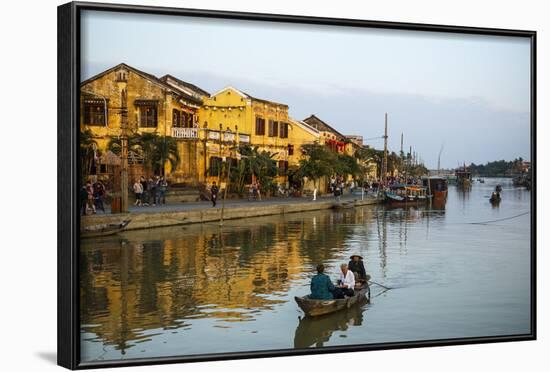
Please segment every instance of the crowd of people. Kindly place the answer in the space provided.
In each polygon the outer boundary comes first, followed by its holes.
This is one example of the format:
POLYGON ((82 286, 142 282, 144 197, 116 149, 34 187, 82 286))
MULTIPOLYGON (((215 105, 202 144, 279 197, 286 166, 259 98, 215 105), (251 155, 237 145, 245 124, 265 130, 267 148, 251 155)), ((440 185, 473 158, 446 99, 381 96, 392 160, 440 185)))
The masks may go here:
POLYGON ((135 197, 135 201, 134 205, 139 206, 155 206, 158 204, 166 204, 166 194, 168 187, 168 183, 164 176, 158 176, 150 177, 147 179, 142 175, 139 180, 138 178, 133 185, 133 190, 135 197))
POLYGON ((80 193, 81 211, 82 215, 92 214, 96 214, 99 209, 105 214, 104 201, 106 193, 104 184, 98 181, 96 182, 89 181, 84 185, 82 187, 80 193))
POLYGON ((360 255, 352 255, 348 264, 344 263, 340 265, 339 277, 335 286, 329 276, 324 273, 326 267, 322 264, 317 265, 317 274, 312 278, 310 287, 311 291, 310 298, 313 299, 324 300, 339 299, 353 296, 356 289, 363 286, 370 278, 365 269, 363 259, 360 255))

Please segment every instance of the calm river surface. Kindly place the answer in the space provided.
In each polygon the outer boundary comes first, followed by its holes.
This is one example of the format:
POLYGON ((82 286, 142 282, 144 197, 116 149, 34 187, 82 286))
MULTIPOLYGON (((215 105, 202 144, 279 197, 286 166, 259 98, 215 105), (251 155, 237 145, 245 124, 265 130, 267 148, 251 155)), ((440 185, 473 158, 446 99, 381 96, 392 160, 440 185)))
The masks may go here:
POLYGON ((475 183, 469 192, 450 186, 447 205, 401 209, 373 206, 341 211, 323 211, 227 222, 222 230, 215 224, 194 225, 124 233, 110 238, 83 240, 81 247, 81 360, 85 361, 311 347, 482 336, 525 334, 530 332, 530 214, 486 224, 473 223, 512 217, 530 211, 530 191, 512 188, 511 180, 486 179, 485 184, 475 183), (385 292, 373 284, 371 303, 318 319, 299 319, 303 314, 292 298, 309 293, 309 283, 318 262, 328 264, 328 274, 336 279, 336 267, 354 253, 361 254, 373 280, 395 288, 385 292), (487 198, 498 182, 504 187, 500 207, 492 207, 487 198))

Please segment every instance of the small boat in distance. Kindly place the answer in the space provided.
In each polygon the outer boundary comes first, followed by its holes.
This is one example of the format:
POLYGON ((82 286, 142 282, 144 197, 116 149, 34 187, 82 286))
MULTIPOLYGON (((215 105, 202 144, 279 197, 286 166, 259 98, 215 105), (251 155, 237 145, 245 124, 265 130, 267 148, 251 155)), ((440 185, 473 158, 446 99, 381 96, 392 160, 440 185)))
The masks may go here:
POLYGON ((128 219, 120 222, 121 223, 101 224, 83 227, 80 232, 80 238, 88 238, 106 236, 113 235, 120 232, 126 228, 131 221, 132 220, 128 219))
POLYGON ((458 168, 455 172, 455 174, 457 178, 457 185, 462 187, 467 188, 471 186, 472 176, 470 171, 466 165, 463 166, 458 168))
POLYGON ((390 185, 389 189, 384 192, 386 202, 392 205, 412 205, 424 203, 432 197, 427 195, 427 188, 423 186, 416 185, 400 184, 390 185))
POLYGON ((489 200, 491 204, 496 204, 500 203, 501 199, 500 193, 495 191, 496 192, 493 192, 490 199, 489 200))
POLYGON ((306 316, 313 317, 333 313, 340 310, 349 308, 361 301, 370 301, 370 288, 367 282, 360 287, 355 286, 354 292, 354 296, 348 297, 341 299, 321 300, 311 299, 308 295, 301 297, 295 297, 295 301, 306 316))

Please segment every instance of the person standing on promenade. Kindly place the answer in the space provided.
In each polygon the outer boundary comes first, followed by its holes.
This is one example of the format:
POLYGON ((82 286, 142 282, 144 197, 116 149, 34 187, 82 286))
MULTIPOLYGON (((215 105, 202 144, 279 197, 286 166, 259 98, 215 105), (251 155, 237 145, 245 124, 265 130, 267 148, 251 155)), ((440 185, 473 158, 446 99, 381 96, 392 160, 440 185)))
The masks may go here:
POLYGON ((105 189, 102 183, 98 181, 98 182, 95 183, 93 187, 94 191, 94 201, 96 210, 100 209, 105 213, 104 203, 105 189))
POLYGON ((148 187, 147 189, 148 184, 147 181, 144 176, 141 176, 140 179, 140 183, 142 186, 142 196, 141 194, 142 205, 147 206, 149 205, 149 200, 148 187))
POLYGON ((87 202, 88 206, 92 211, 93 214, 96 214, 96 210, 94 202, 94 190, 91 181, 88 181, 86 186, 86 190, 88 194, 87 202))
POLYGON ((152 206, 156 206, 157 192, 157 182, 158 182, 155 178, 155 181, 151 176, 148 181, 149 198, 152 205, 152 206))
POLYGON ((166 202, 165 195, 167 190, 168 184, 164 176, 161 176, 159 180, 158 181, 158 197, 157 204, 166 204, 166 202))
POLYGON ((340 198, 341 194, 340 189, 339 187, 335 187, 333 192, 335 197, 338 203, 339 201, 340 203, 340 198))
POLYGON ((215 181, 214 181, 211 187, 211 195, 212 207, 215 207, 219 190, 218 186, 217 186, 215 181))
POLYGON ((135 195, 135 201, 134 205, 141 206, 142 204, 142 194, 143 190, 142 185, 139 181, 140 180, 136 180, 133 186, 133 190, 135 195))
POLYGON ((82 216, 85 216, 87 213, 88 196, 88 192, 86 187, 84 184, 81 189, 80 194, 81 210, 82 216))

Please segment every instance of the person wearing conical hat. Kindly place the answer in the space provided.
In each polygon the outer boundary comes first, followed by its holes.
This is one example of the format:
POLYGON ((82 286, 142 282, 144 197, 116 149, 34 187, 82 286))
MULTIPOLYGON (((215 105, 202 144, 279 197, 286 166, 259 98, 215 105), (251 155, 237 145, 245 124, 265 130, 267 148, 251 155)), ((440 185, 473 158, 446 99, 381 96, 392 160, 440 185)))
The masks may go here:
POLYGON ((350 260, 348 264, 348 266, 349 270, 353 272, 355 276, 357 282, 366 282, 371 277, 366 274, 365 266, 364 268, 363 258, 359 255, 355 254, 351 256, 350 255, 350 260))

